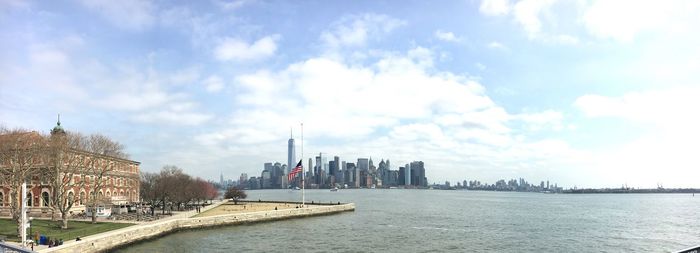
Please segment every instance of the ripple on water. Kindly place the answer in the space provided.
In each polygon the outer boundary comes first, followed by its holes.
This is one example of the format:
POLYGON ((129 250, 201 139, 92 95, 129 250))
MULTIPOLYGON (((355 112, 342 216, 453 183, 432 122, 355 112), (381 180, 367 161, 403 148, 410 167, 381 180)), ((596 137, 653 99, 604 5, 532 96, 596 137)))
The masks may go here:
MULTIPOLYGON (((652 194, 646 195, 581 195, 487 192, 413 190, 346 190, 335 192, 307 190, 307 200, 357 203, 357 211, 333 215, 229 227, 180 232, 146 242, 133 245, 117 252, 388 252, 567 252, 571 251, 598 252, 660 252, 684 249, 700 236, 696 230, 700 225, 695 212, 700 209, 700 199, 677 195, 652 194)), ((251 199, 298 200, 299 196, 285 191, 265 190, 248 192, 251 199)))

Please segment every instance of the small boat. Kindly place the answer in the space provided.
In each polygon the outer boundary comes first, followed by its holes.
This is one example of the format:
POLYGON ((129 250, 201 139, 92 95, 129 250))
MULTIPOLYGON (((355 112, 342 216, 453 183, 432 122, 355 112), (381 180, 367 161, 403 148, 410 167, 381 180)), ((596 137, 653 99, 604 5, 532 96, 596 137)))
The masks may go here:
POLYGON ((338 188, 336 187, 334 187, 329 191, 334 192, 338 191, 338 188))

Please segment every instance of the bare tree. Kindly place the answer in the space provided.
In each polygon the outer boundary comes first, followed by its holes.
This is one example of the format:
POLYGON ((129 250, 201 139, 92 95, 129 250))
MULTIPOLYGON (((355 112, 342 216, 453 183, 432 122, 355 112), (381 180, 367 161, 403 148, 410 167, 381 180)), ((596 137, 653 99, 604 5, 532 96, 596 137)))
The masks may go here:
POLYGON ((163 208, 162 210, 162 214, 165 214, 166 207, 169 203, 172 206, 173 203, 180 200, 177 194, 181 193, 182 185, 184 176, 189 177, 188 175, 184 174, 182 170, 176 166, 166 165, 162 169, 156 181, 156 193, 158 197, 159 201, 163 208))
POLYGON ((94 159, 88 168, 91 178, 90 182, 91 194, 89 194, 89 200, 88 202, 92 209, 91 221, 96 224, 97 216, 97 207, 101 204, 108 202, 107 197, 99 193, 108 183, 107 178, 113 171, 117 170, 117 166, 121 166, 124 164, 115 160, 115 158, 127 159, 128 157, 124 151, 124 146, 121 144, 103 135, 97 134, 93 134, 88 137, 87 141, 86 150, 93 153, 94 159))
POLYGON ((157 203, 158 199, 158 195, 156 189, 157 185, 156 185, 159 175, 155 173, 147 172, 141 172, 140 177, 140 198, 143 202, 148 203, 151 207, 151 215, 154 215, 154 209, 157 203))
POLYGON ((52 134, 49 142, 50 144, 49 155, 52 167, 45 169, 45 176, 50 179, 50 184, 52 187, 52 197, 49 202, 52 208, 52 219, 55 219, 53 212, 57 211, 61 213, 62 229, 68 229, 68 224, 69 212, 76 201, 80 201, 79 194, 85 185, 86 169, 90 167, 94 161, 93 156, 84 152, 87 145, 87 138, 79 133, 67 132, 69 133, 62 133, 52 134))
POLYGON ((21 192, 21 184, 29 180, 31 184, 31 175, 39 167, 47 165, 47 160, 45 156, 46 142, 46 137, 40 134, 23 129, 14 129, 10 130, 4 127, 0 129, 0 183, 9 187, 9 203, 12 217, 19 225, 21 212, 21 207, 20 203, 22 199, 21 192))
POLYGON ((244 190, 234 186, 231 187, 226 190, 225 194, 225 198, 230 199, 228 198, 233 199, 235 205, 239 201, 237 200, 244 199, 248 196, 247 195, 244 190))

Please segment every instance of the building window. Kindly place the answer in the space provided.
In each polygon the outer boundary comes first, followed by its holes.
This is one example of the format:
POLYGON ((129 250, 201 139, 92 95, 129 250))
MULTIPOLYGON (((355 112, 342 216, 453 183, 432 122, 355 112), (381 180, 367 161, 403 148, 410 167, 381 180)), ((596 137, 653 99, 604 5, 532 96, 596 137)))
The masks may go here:
POLYGON ((0 206, 4 206, 4 196, 3 192, 0 192, 0 206))
POLYGON ((27 200, 26 205, 30 207, 32 206, 32 195, 31 193, 27 193, 27 200))
POLYGON ((79 195, 79 205, 83 205, 83 203, 85 200, 85 192, 83 191, 81 191, 79 195))
POLYGON ((42 199, 43 201, 42 206, 47 207, 48 207, 50 202, 48 201, 50 201, 49 194, 48 192, 42 192, 42 199))
POLYGON ((68 197, 68 205, 72 205, 74 201, 74 194, 73 192, 69 192, 68 197))

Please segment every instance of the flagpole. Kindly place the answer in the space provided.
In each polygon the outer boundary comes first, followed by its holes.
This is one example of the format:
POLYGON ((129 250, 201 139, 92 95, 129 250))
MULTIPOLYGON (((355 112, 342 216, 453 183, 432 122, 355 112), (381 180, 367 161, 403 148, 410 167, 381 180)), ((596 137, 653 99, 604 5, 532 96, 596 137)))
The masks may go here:
POLYGON ((305 205, 305 179, 305 173, 303 165, 304 160, 303 151, 303 123, 301 123, 301 154, 302 172, 302 207, 306 206, 305 205))

